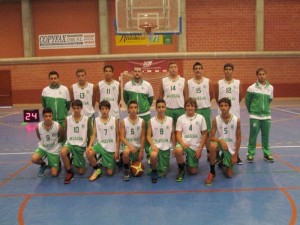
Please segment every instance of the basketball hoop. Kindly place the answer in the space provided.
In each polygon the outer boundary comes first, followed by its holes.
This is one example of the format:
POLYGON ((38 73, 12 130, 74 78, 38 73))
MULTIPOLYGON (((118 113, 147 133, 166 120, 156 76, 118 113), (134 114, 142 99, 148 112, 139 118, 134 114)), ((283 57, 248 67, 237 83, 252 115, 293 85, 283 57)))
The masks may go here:
POLYGON ((139 28, 144 30, 144 35, 149 35, 153 34, 152 31, 153 29, 157 28, 157 25, 145 23, 146 24, 139 25, 139 28))

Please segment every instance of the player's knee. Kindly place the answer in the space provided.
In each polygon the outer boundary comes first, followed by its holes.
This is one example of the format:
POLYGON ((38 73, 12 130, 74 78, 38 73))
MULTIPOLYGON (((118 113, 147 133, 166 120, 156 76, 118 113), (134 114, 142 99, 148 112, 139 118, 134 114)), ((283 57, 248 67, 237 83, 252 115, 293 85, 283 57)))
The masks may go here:
POLYGON ((130 152, 129 148, 125 148, 124 150, 123 148, 123 157, 129 157, 130 153, 130 152))
POLYGON ((157 158, 157 152, 154 152, 154 151, 150 153, 150 157, 152 160, 157 158))
POLYGON ((61 151, 61 156, 64 156, 62 157, 67 156, 68 152, 68 148, 67 147, 63 147, 61 151))
POLYGON ((107 169, 106 172, 107 176, 113 176, 114 172, 114 170, 112 169, 107 169))
POLYGON ((183 149, 181 148, 175 148, 174 153, 175 156, 178 156, 183 155, 183 149))

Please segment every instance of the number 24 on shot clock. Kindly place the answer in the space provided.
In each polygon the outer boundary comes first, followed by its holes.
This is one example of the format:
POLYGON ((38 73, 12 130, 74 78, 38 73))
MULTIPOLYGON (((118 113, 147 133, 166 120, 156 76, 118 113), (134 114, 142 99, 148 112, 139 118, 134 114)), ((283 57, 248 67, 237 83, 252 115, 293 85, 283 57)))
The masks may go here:
POLYGON ((24 122, 31 123, 35 122, 39 122, 40 120, 39 115, 39 111, 38 109, 34 109, 32 110, 23 110, 23 118, 24 122))

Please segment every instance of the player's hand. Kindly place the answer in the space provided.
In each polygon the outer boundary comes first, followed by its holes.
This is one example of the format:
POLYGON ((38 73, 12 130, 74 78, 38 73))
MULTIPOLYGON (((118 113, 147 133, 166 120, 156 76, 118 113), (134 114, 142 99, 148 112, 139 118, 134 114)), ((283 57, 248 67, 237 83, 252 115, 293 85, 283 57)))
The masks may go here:
POLYGON ((184 142, 183 141, 182 145, 181 145, 184 150, 188 148, 189 148, 190 145, 184 142))
POLYGON ((152 145, 154 146, 151 146, 152 151, 157 152, 159 151, 158 147, 156 145, 152 145))
POLYGON ((119 152, 115 151, 114 154, 114 156, 113 157, 115 161, 118 161, 119 159, 119 152))
POLYGON ((195 153, 195 157, 198 161, 201 157, 202 152, 200 151, 196 151, 195 153))
POLYGON ((139 156, 138 157, 139 161, 142 161, 144 157, 144 154, 142 150, 139 152, 139 156))
POLYGON ((237 158, 238 160, 237 154, 234 154, 231 159, 231 162, 233 165, 237 163, 237 158))
POLYGON ((228 150, 228 146, 226 142, 224 140, 220 140, 220 143, 223 150, 228 150))
POLYGON ((137 149, 137 148, 132 145, 129 145, 128 148, 129 148, 131 153, 136 153, 137 149))

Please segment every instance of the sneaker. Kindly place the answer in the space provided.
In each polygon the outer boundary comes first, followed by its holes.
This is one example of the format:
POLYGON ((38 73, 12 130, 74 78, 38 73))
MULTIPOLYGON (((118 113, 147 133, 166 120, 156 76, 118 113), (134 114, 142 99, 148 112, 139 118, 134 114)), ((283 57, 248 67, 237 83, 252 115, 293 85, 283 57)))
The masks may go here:
POLYGON ((129 181, 130 179, 130 174, 129 170, 125 170, 123 179, 125 180, 123 181, 129 181))
POLYGON ((157 183, 158 178, 158 174, 157 170, 153 171, 152 170, 151 179, 152 183, 157 183))
POLYGON ((272 156, 273 155, 264 155, 264 160, 268 162, 273 163, 274 161, 274 160, 272 156))
POLYGON ((237 160, 237 164, 240 165, 244 164, 243 163, 239 156, 238 156, 237 160))
POLYGON ((176 182, 182 182, 185 174, 185 171, 183 170, 179 170, 178 174, 176 178, 176 182))
POLYGON ((103 159, 101 154, 97 154, 99 155, 96 155, 96 160, 97 164, 101 164, 102 166, 102 163, 103 159))
POLYGON ((254 157, 250 155, 247 155, 247 160, 249 163, 253 163, 254 161, 254 157))
POLYGON ((64 179, 64 184, 70 184, 73 179, 74 181, 74 173, 66 173, 65 180, 64 179))
POLYGON ((215 175, 211 173, 209 173, 209 174, 205 181, 205 185, 209 186, 210 184, 211 186, 215 177, 215 175))
POLYGON ((102 172, 101 168, 97 168, 99 169, 94 170, 93 174, 89 177, 89 181, 94 181, 99 177, 101 176, 102 172))
POLYGON ((43 177, 45 174, 45 170, 47 169, 47 165, 45 164, 43 165, 41 165, 39 170, 38 175, 39 177, 43 177))

